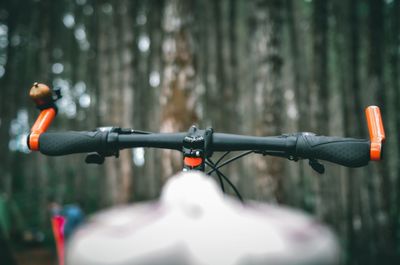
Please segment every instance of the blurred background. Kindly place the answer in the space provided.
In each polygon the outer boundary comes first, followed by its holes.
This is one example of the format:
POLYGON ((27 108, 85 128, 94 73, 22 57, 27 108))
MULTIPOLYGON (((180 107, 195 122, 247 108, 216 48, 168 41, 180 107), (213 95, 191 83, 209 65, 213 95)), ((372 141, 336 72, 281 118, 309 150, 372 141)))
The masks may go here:
MULTIPOLYGON (((35 80, 62 89, 63 98, 59 102, 59 114, 51 130, 90 130, 100 126, 111 125, 158 132, 186 131, 193 123, 203 127, 212 126, 216 131, 252 135, 274 135, 307 130, 323 135, 369 138, 363 109, 370 104, 381 106, 387 138, 384 161, 364 168, 350 169, 325 163, 327 173, 320 175, 309 168, 307 161, 294 162, 254 155, 223 169, 245 198, 289 205, 308 212, 331 227, 338 236, 343 251, 342 264, 400 264, 400 186, 399 175, 400 83, 400 0, 157 0, 59 0, 0 0, 0 153, 0 251, 4 261, 10 250, 18 264, 55 264, 55 251, 50 222, 51 205, 78 205, 87 215, 112 205, 158 198, 163 183, 181 166, 179 153, 138 148, 122 151, 119 159, 109 158, 103 166, 85 164, 83 155, 50 158, 36 153, 30 153, 26 145, 26 136, 38 113, 28 96, 28 91, 35 80)), ((3 264, 16 264, 11 259, 3 264)))

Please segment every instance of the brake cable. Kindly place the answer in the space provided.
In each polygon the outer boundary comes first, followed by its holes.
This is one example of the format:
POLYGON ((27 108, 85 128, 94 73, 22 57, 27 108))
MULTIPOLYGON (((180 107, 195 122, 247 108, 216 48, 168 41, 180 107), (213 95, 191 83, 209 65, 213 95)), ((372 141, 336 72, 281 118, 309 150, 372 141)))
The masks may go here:
POLYGON ((208 173, 207 171, 207 175, 211 175, 215 171, 219 179, 221 187, 221 188, 225 193, 225 191, 222 179, 224 179, 231 187, 240 201, 243 202, 243 199, 235 185, 222 173, 219 169, 228 164, 236 160, 252 153, 256 151, 251 150, 253 151, 247 151, 240 154, 232 158, 225 161, 220 165, 218 164, 231 152, 229 151, 225 153, 218 159, 216 163, 215 163, 209 158, 207 158, 205 162, 208 166, 212 168, 208 173))
MULTIPOLYGON (((220 156, 216 163, 213 163, 213 161, 209 158, 206 160, 211 163, 213 164, 211 165, 213 166, 208 165, 212 168, 213 168, 217 167, 222 160, 229 154, 230 154, 231 151, 229 151, 225 152, 221 157, 220 156)), ((217 174, 217 175, 219 179, 221 188, 224 193, 225 193, 225 191, 223 181, 221 175, 219 174, 220 172, 218 169, 217 174)))
MULTIPOLYGON (((225 190, 223 180, 219 170, 216 171, 216 172, 219 180, 222 191, 225 193, 225 190)), ((207 159, 206 161, 206 165, 207 165, 212 168, 215 168, 216 166, 211 159, 207 159)))
MULTIPOLYGON (((213 164, 213 162, 209 159, 207 159, 206 164, 211 167, 213 168, 213 173, 215 171, 220 179, 221 187, 223 187, 223 185, 221 177, 229 184, 234 191, 236 195, 241 202, 245 202, 244 201, 238 190, 235 186, 219 169, 214 167, 213 164)), ((210 175, 212 174, 207 174, 210 175)))
POLYGON ((207 171, 207 175, 209 175, 216 171, 222 167, 238 159, 255 152, 255 151, 251 150, 253 151, 247 151, 240 154, 232 158, 227 160, 221 164, 222 165, 217 166, 208 172, 207 171))
POLYGON ((228 151, 224 153, 217 161, 214 165, 216 168, 222 160, 229 154, 232 152, 230 151, 228 151))

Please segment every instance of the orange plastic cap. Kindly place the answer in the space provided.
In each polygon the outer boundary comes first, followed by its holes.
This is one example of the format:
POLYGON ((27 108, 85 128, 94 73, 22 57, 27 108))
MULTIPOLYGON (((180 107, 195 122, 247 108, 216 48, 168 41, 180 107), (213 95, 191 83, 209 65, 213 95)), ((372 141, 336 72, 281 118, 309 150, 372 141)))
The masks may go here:
POLYGON ((191 167, 195 167, 200 166, 203 160, 202 158, 194 157, 185 157, 184 160, 184 164, 187 166, 191 167))

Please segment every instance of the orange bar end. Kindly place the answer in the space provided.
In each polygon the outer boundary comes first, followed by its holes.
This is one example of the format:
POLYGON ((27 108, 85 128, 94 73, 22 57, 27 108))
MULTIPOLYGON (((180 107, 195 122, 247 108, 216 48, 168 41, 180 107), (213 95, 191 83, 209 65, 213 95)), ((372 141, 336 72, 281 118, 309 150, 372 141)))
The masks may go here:
POLYGON ((382 120, 381 113, 379 107, 375 106, 368 106, 365 111, 370 138, 371 145, 370 148, 370 159, 376 161, 382 159, 382 144, 386 138, 382 120))
POLYGON ((54 119, 56 115, 56 110, 53 108, 49 108, 42 110, 33 126, 32 126, 30 135, 29 136, 28 145, 30 149, 30 150, 37 151, 39 150, 39 138, 40 134, 46 131, 54 119))

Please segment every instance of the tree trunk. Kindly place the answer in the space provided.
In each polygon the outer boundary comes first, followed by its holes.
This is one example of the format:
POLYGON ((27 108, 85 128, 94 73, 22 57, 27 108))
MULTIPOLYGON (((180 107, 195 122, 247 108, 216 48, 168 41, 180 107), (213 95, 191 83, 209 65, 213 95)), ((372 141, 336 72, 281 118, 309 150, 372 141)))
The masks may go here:
MULTIPOLYGON (((194 81, 195 70, 193 66, 193 60, 191 42, 191 35, 188 29, 188 20, 190 15, 187 2, 182 0, 168 0, 165 5, 163 24, 164 30, 163 51, 164 67, 162 89, 160 100, 162 113, 160 131, 163 132, 171 132, 186 131, 193 124, 197 122, 197 115, 195 109, 196 103, 196 99, 193 87, 194 81)), ((175 172, 182 168, 182 162, 181 154, 173 151, 163 151, 162 163, 163 167, 163 178, 170 176, 175 172)))
MULTIPOLYGON (((98 45, 99 53, 98 57, 100 82, 99 85, 99 90, 101 121, 103 125, 130 127, 132 119, 132 105, 133 100, 131 76, 133 72, 132 63, 132 55, 130 51, 133 43, 133 37, 129 28, 130 20, 128 11, 130 2, 122 1, 112 5, 108 2, 103 3, 103 12, 99 14, 99 41, 98 45)), ((104 193, 109 194, 106 204, 125 203, 131 198, 132 182, 132 162, 131 153, 122 150, 119 161, 111 157, 105 161, 107 183, 106 186, 109 191, 104 193)))

